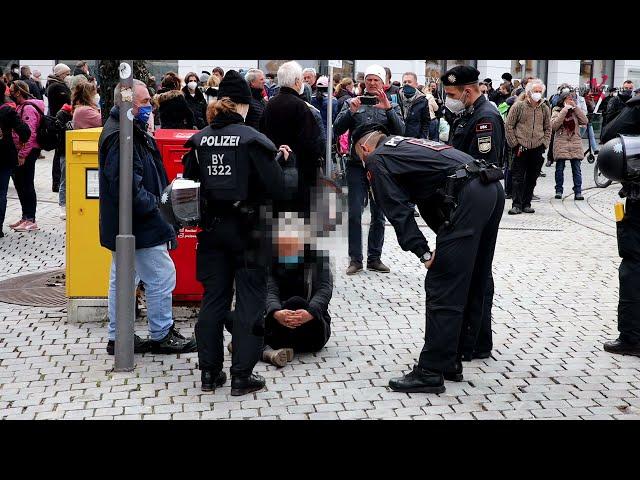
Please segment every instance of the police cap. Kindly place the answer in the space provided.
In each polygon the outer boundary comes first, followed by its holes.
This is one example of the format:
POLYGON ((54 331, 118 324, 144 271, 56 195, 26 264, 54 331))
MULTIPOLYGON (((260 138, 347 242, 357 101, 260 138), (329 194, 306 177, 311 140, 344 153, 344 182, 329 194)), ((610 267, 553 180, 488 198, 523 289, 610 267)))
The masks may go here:
POLYGON ((386 126, 382 124, 378 123, 372 123, 368 124, 364 124, 359 126, 353 131, 352 136, 352 140, 354 145, 363 137, 369 133, 375 131, 380 131, 386 135, 390 134, 386 126))
POLYGON ((444 73, 441 77, 442 82, 444 86, 459 86, 472 84, 478 82, 480 72, 475 68, 471 66, 455 66, 444 73))

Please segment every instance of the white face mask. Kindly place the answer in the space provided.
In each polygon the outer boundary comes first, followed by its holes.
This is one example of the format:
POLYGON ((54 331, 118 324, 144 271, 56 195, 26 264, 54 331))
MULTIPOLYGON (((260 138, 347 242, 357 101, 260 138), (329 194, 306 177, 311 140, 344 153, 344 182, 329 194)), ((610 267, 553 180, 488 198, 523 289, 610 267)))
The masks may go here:
POLYGON ((305 89, 305 87, 304 89, 305 83, 303 82, 301 82, 300 88, 298 92, 299 95, 300 93, 300 95, 304 93, 305 89))
POLYGON ((449 109, 453 114, 457 114, 464 110, 466 108, 465 105, 461 99, 454 99, 450 97, 446 97, 445 101, 445 105, 447 109, 449 109))
POLYGON ((531 97, 534 102, 539 102, 542 98, 542 93, 536 92, 531 94, 531 97))
POLYGON ((190 90, 195 90, 197 86, 197 82, 193 81, 190 81, 187 85, 190 90))
POLYGON ((99 108, 100 104, 100 97, 97 93, 94 98, 94 102, 99 108))

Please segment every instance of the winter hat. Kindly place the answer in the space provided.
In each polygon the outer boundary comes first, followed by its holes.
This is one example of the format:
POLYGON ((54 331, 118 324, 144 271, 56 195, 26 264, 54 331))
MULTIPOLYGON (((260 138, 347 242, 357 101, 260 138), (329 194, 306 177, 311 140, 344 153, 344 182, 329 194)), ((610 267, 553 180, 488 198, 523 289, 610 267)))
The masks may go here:
POLYGON ((217 96, 218 98, 229 97, 233 102, 243 104, 250 104, 252 98, 250 89, 247 83, 241 75, 236 70, 228 70, 220 84, 217 96))
POLYGON ((379 77, 383 83, 385 82, 386 74, 386 73, 383 67, 379 65, 375 64, 368 66, 365 72, 365 80, 368 75, 374 75, 379 77))
POLYGON ((206 84, 210 76, 208 73, 203 71, 200 76, 199 79, 200 83, 205 84, 206 84))
POLYGON ((329 83, 329 80, 327 76, 322 76, 317 80, 316 85, 316 87, 328 87, 329 83))
POLYGON ((65 64, 61 63, 58 63, 60 64, 55 65, 53 71, 55 76, 58 76, 64 73, 70 73, 71 71, 70 67, 65 64))

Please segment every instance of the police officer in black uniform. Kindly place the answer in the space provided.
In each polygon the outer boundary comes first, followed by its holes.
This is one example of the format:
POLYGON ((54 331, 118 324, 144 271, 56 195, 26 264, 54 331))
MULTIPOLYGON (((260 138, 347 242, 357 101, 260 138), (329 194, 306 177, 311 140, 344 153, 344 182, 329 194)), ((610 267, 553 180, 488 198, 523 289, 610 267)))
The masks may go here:
MULTIPOLYGON (((216 103, 209 106, 210 125, 191 137, 185 146, 192 148, 183 158, 184 178, 200 181, 201 213, 201 231, 198 235, 196 275, 205 288, 198 320, 195 329, 203 391, 210 391, 226 382, 226 376, 223 370, 223 324, 231 306, 234 280, 236 291, 236 317, 232 338, 231 395, 242 395, 264 388, 264 378, 251 373, 262 352, 267 288, 267 268, 271 259, 270 246, 266 244, 264 231, 260 231, 260 210, 267 198, 286 199, 287 184, 283 170, 275 159, 278 150, 267 137, 243 123, 252 97, 246 81, 235 71, 229 70, 220 84, 216 103)), ((281 146, 285 161, 289 156, 289 147, 281 146)), ((295 186, 297 176, 292 181, 295 186)))
MULTIPOLYGON (((464 152, 476 159, 480 159, 500 167, 503 166, 505 131, 504 123, 499 112, 480 91, 478 79, 480 73, 476 68, 469 66, 455 66, 440 77, 446 94, 447 107, 457 114, 450 131, 449 144, 455 148, 464 152)), ((467 336, 469 340, 464 349, 463 360, 469 361, 475 358, 489 358, 493 347, 491 324, 491 313, 494 291, 494 283, 492 274, 490 270, 482 317, 472 319, 467 336)))
POLYGON ((618 195, 626 199, 623 218, 616 223, 619 254, 622 258, 619 268, 619 286, 618 329, 620 334, 618 339, 604 343, 604 351, 617 354, 640 356, 640 137, 627 137, 623 139, 618 135, 640 135, 640 97, 635 97, 628 101, 620 114, 604 128, 601 137, 601 142, 606 142, 600 149, 598 157, 598 165, 602 173, 611 179, 621 181, 622 187, 618 195))
POLYGON ((384 126, 370 126, 367 130, 357 133, 362 136, 356 145, 356 152, 365 165, 375 198, 394 227, 401 249, 412 251, 428 269, 425 281, 426 301, 425 343, 417 366, 404 377, 392 379, 389 384, 393 391, 439 393, 445 391, 444 380, 462 381, 462 350, 465 330, 470 318, 481 316, 485 289, 493 259, 498 229, 504 206, 504 192, 499 180, 503 175, 500 169, 475 160, 469 155, 442 143, 427 140, 387 135, 384 126), (410 203, 416 204, 422 217, 437 235, 435 251, 431 251, 427 241, 416 223, 410 203))

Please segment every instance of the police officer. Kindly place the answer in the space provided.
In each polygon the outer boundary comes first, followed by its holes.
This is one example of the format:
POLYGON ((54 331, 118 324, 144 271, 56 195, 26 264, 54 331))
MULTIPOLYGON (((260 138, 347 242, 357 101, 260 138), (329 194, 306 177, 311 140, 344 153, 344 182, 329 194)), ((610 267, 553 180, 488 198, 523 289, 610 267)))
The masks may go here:
MULTIPOLYGON (((469 66, 455 66, 440 77, 446 94, 446 107, 457 115, 450 131, 449 144, 477 159, 481 159, 498 166, 502 168, 503 162, 505 131, 504 122, 498 110, 481 93, 478 80, 480 72, 476 68, 469 66)), ((463 360, 469 361, 475 358, 490 358, 492 347, 491 313, 494 291, 494 283, 492 274, 490 270, 482 317, 472 319, 467 337, 473 340, 471 344, 465 345, 463 360)))
MULTIPOLYGON (((229 70, 220 83, 218 97, 208 108, 208 118, 210 125, 191 137, 185 146, 192 148, 183 158, 185 178, 200 181, 202 230, 198 235, 196 275, 205 288, 198 320, 195 329, 203 391, 210 391, 226 382, 226 376, 223 370, 223 330, 224 320, 231 307, 234 279, 236 291, 236 318, 232 338, 231 395, 242 395, 264 388, 265 379, 252 373, 262 351, 267 285, 267 267, 270 261, 270 249, 260 231, 260 209, 267 197, 285 199, 285 176, 275 157, 278 150, 269 139, 244 123, 251 99, 251 94, 247 82, 235 71, 229 70)), ((283 145, 280 149, 287 160, 290 149, 283 145)))
POLYGON ((617 354, 640 356, 640 283, 638 279, 640 275, 640 157, 637 153, 640 149, 640 138, 625 137, 622 149, 622 139, 616 135, 640 135, 640 97, 634 97, 626 103, 620 114, 603 129, 600 141, 608 143, 601 147, 598 159, 598 165, 602 173, 615 180, 620 180, 623 186, 618 195, 626 199, 623 218, 617 222, 617 236, 619 253, 622 259, 619 268, 619 286, 618 329, 620 334, 618 339, 604 343, 604 351, 617 354), (616 170, 626 173, 612 176, 609 172, 616 170), (616 165, 621 165, 625 154, 624 167, 615 169, 616 165), (635 143, 635 148, 630 147, 635 143))
POLYGON ((401 249, 412 251, 428 270, 425 281, 426 301, 425 344, 414 370, 403 377, 393 379, 388 383, 394 391, 440 393, 445 391, 444 379, 462 381, 462 350, 465 328, 471 318, 481 316, 484 294, 493 259, 498 229, 504 206, 504 192, 500 182, 501 170, 493 166, 487 167, 469 155, 439 142, 396 136, 387 136, 383 126, 374 126, 367 131, 359 132, 362 136, 356 145, 357 155, 363 160, 372 188, 374 197, 394 227, 401 249), (436 248, 433 252, 415 221, 409 202, 417 204, 420 213, 432 230, 437 233, 436 248))

